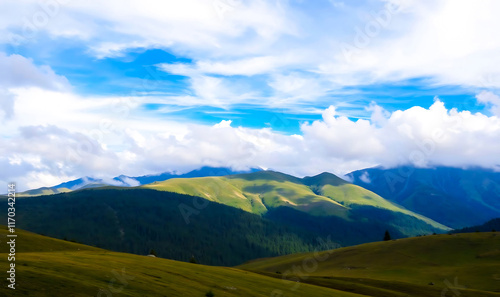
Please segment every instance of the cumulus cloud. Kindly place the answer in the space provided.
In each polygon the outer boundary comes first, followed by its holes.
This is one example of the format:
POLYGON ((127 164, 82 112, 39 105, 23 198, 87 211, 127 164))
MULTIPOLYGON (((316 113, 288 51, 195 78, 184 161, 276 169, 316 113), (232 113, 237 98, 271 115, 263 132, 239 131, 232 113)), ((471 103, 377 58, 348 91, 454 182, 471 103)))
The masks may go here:
POLYGON ((218 128, 229 128, 231 125, 232 121, 230 120, 223 120, 219 123, 214 125, 213 127, 218 128))
POLYGON ((0 52, 0 67, 2 71, 0 74, 0 86, 7 87, 18 87, 35 86, 46 89, 55 90, 61 90, 69 88, 69 82, 65 77, 58 75, 48 66, 44 65, 40 66, 35 65, 32 61, 20 55, 14 54, 10 55, 0 52))
POLYGON ((29 87, 35 86, 41 88, 49 90, 66 90, 70 87, 69 83, 65 77, 56 74, 50 67, 45 65, 39 66, 35 65, 32 61, 22 56, 16 54, 10 55, 0 52, 0 69, 3 69, 0 73, 0 114, 5 119, 11 119, 14 113, 15 100, 16 96, 12 90, 16 88, 29 87))
POLYGON ((169 171, 185 172, 204 165, 233 167, 239 169, 259 166, 302 176, 315 174, 326 171, 342 174, 362 168, 379 165, 388 167, 407 164, 423 167, 440 165, 460 167, 477 166, 499 170, 500 158, 498 154, 500 150, 500 117, 447 109, 438 99, 430 108, 415 107, 405 110, 399 110, 389 114, 385 122, 376 125, 367 120, 353 120, 337 114, 334 106, 324 110, 322 119, 301 125, 302 135, 284 135, 268 128, 258 129, 231 126, 231 121, 223 121, 213 126, 185 124, 182 129, 172 130, 166 125, 157 130, 152 130, 149 125, 158 125, 158 121, 143 118, 143 126, 136 126, 117 136, 120 146, 112 145, 109 138, 98 139, 93 135, 48 125, 21 127, 8 143, 0 146, 0 164, 5 165, 5 171, 13 174, 0 176, 1 180, 15 179, 26 188, 51 185, 78 176, 110 177, 122 174, 131 176, 169 171))

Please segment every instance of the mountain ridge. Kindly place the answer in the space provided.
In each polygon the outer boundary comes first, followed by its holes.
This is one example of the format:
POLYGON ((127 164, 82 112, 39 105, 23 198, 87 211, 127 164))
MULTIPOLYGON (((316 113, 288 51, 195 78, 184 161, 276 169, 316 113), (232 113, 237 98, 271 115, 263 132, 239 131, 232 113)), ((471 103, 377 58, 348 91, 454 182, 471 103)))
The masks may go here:
POLYGON ((455 228, 461 228, 481 224, 486 221, 500 216, 500 173, 481 168, 465 169, 446 167, 426 168, 400 167, 385 169, 381 167, 375 167, 352 172, 347 175, 353 183, 374 192, 387 199, 450 227, 455 228))
POLYGON ((55 194, 93 187, 115 186, 130 187, 139 186, 157 181, 161 181, 174 178, 213 176, 220 176, 250 172, 255 172, 261 170, 257 168, 250 168, 249 170, 241 171, 235 171, 230 168, 224 167, 214 167, 204 166, 197 169, 181 174, 170 172, 133 177, 124 175, 120 175, 109 180, 96 178, 87 176, 61 183, 55 186, 32 189, 17 193, 17 196, 22 197, 29 197, 34 196, 55 194))
POLYGON ((368 207, 379 208, 411 216, 436 228, 444 230, 450 229, 417 213, 412 212, 365 189, 344 180, 331 173, 323 173, 310 177, 300 178, 274 171, 259 171, 259 172, 225 176, 226 177, 205 177, 190 179, 178 178, 141 186, 140 188, 152 189, 162 191, 167 191, 196 196, 258 214, 266 213, 270 209, 282 206, 289 207, 314 215, 325 216, 333 215, 349 220, 354 210, 368 207))

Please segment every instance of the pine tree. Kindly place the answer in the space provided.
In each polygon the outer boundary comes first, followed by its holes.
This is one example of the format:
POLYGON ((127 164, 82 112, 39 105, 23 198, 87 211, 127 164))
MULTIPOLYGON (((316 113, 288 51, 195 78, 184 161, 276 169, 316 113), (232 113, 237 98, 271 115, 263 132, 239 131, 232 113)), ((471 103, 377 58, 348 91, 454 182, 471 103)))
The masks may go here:
POLYGON ((391 238, 390 234, 388 230, 385 231, 384 239, 382 240, 387 241, 391 240, 391 238))

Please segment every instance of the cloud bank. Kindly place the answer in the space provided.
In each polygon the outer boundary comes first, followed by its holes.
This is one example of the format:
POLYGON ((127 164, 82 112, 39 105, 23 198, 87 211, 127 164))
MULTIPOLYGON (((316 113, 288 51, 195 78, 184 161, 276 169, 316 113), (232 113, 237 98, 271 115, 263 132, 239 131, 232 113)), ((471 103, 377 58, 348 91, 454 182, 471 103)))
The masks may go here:
MULTIPOLYGON (((316 174, 325 171, 344 174, 357 169, 379 165, 390 167, 405 164, 426 167, 438 165, 461 167, 478 166, 500 170, 500 117, 449 109, 438 99, 428 108, 415 107, 390 113, 374 104, 370 107, 373 116, 378 118, 377 123, 367 120, 357 120, 338 115, 334 105, 323 111, 321 120, 305 123, 301 127, 301 135, 286 135, 268 128, 254 129, 232 126, 231 120, 223 121, 213 126, 167 122, 145 116, 124 120, 121 113, 112 114, 108 112, 113 106, 113 100, 99 100, 103 113, 95 113, 91 99, 69 99, 79 103, 80 114, 70 109, 77 103, 61 107, 58 111, 64 113, 64 108, 68 108, 71 114, 85 116, 85 109, 95 117, 94 129, 89 128, 89 122, 83 123, 71 118, 65 119, 66 124, 58 126, 49 121, 50 115, 35 120, 45 124, 21 126, 0 148, 0 161, 5 169, 0 177, 1 181, 16 180, 26 188, 51 185, 66 180, 86 175, 97 177, 112 177, 120 174, 133 175, 149 174, 170 171, 187 171, 203 165, 232 167, 238 169, 260 166, 301 176, 316 174)), ((35 96, 31 93, 19 93, 17 100, 24 101, 22 97, 39 98, 44 91, 34 89, 40 96, 35 96)), ((31 111, 19 109, 15 113, 20 117, 31 111)), ((485 100, 482 95, 477 97, 480 102, 485 100)), ((58 97, 50 93, 51 98, 58 97)))

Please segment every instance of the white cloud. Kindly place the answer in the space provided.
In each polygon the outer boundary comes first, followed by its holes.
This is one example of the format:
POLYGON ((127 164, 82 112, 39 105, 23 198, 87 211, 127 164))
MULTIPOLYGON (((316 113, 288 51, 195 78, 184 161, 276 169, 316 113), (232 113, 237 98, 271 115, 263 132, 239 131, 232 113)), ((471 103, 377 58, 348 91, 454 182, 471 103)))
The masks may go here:
POLYGON ((359 178, 361 178, 359 179, 365 183, 369 183, 367 184, 371 183, 371 180, 369 176, 369 173, 365 171, 359 178))
POLYGON ((277 57, 273 56, 268 56, 252 57, 243 59, 239 59, 227 61, 197 61, 194 65, 181 63, 167 64, 159 64, 158 67, 163 70, 170 73, 182 75, 191 76, 198 74, 218 74, 227 76, 240 75, 251 76, 259 74, 265 74, 276 71, 279 67, 288 65, 297 61, 290 55, 286 56, 281 56, 277 57))
POLYGON ((222 15, 213 1, 192 0, 184 1, 128 1, 126 6, 120 0, 111 0, 104 3, 93 1, 52 1, 61 5, 46 10, 35 0, 1 2, 2 11, 10 11, 0 22, 0 34, 6 36, 19 35, 16 41, 26 43, 48 34, 55 39, 61 37, 83 40, 97 57, 120 55, 131 48, 161 48, 192 59, 195 65, 164 65, 168 71, 182 73, 237 75, 276 74, 286 75, 283 71, 299 68, 320 73, 334 84, 347 85, 372 82, 401 80, 419 77, 431 77, 436 83, 488 87, 500 87, 500 81, 490 82, 485 77, 498 75, 500 39, 495 38, 500 22, 497 16, 500 11, 500 2, 492 0, 469 1, 465 0, 423 1, 371 1, 358 5, 333 1, 334 7, 311 4, 306 11, 300 3, 284 1, 230 1, 222 15), (349 44, 356 48, 351 61, 346 61, 342 44, 349 44), (36 16, 45 16, 45 20, 41 22, 36 20, 36 16), (34 34, 27 34, 30 25, 34 34), (320 13, 326 9, 331 9, 330 13, 320 13), (355 41, 364 39, 361 45, 355 41), (23 35, 31 35, 24 40, 23 35))
POLYGON ((32 61, 22 56, 15 54, 7 56, 4 52, 0 52, 0 68, 3 70, 0 73, 0 86, 7 87, 16 87, 35 86, 46 89, 56 90, 60 90, 69 88, 69 84, 66 78, 56 74, 50 67, 45 65, 39 66, 35 65, 32 61))
POLYGON ((10 119, 13 115, 14 111, 14 95, 8 91, 0 88, 0 118, 6 119, 10 119))
POLYGON ((232 121, 230 120, 223 120, 219 123, 214 125, 213 127, 218 128, 230 128, 231 126, 232 121))
MULTIPOLYGON (((400 2, 407 4, 401 12, 393 14, 386 26, 381 25, 377 34, 370 34, 362 29, 363 34, 355 33, 348 42, 354 49, 350 51, 349 60, 341 52, 335 61, 326 62, 319 68, 336 77, 344 75, 350 76, 354 83, 382 81, 392 81, 423 77, 430 77, 435 83, 500 88, 500 81, 491 86, 484 78, 488 76, 498 76, 500 72, 496 66, 500 63, 500 59, 497 53, 500 48, 500 39, 496 38, 496 30, 500 25, 500 21, 496 16, 500 10, 499 1, 483 0, 472 2, 464 0, 449 0, 440 2, 422 1, 400 2), (356 45, 356 35, 364 36, 367 41, 356 45)), ((366 25, 371 21, 367 18, 366 25)))
POLYGON ((500 117, 500 97, 497 95, 491 92, 487 91, 483 91, 476 96, 476 97, 479 103, 484 104, 490 107, 490 111, 495 115, 499 117, 500 117))
MULTIPOLYGON (((342 174, 359 169, 377 165, 390 166, 409 164, 420 166, 440 165, 461 167, 474 166, 499 169, 500 157, 497 153, 500 149, 500 118, 466 111, 447 110, 442 102, 437 101, 429 108, 414 107, 406 110, 398 110, 388 115, 385 121, 375 125, 366 120, 352 120, 344 116, 339 116, 333 106, 323 111, 323 119, 302 125, 302 135, 284 135, 267 128, 255 129, 231 126, 231 120, 223 121, 213 126, 184 124, 181 129, 171 127, 162 121, 140 117, 137 122, 127 124, 134 128, 110 137, 98 138, 84 130, 78 133, 79 125, 74 125, 64 129, 51 125, 22 127, 0 146, 0 163, 8 174, 0 175, 2 181, 16 180, 21 188, 52 185, 65 180, 82 176, 110 177, 122 174, 132 176, 170 171, 184 172, 204 165, 213 166, 226 166, 240 169, 259 166, 302 176, 315 174, 326 171, 342 174)), ((373 108, 373 114, 377 113, 378 108, 373 108)))
POLYGON ((293 104, 307 103, 311 103, 326 95, 328 91, 335 88, 335 86, 331 84, 325 84, 321 77, 311 74, 306 74, 295 72, 290 72, 284 75, 280 74, 272 75, 268 83, 274 90, 275 92, 274 96, 276 101, 275 106, 293 106, 293 104))
POLYGON ((45 65, 39 66, 35 65, 31 60, 19 55, 11 55, 7 56, 4 52, 0 52, 0 69, 3 69, 0 73, 0 119, 8 120, 12 118, 14 114, 14 107, 16 104, 16 99, 15 88, 37 87, 49 90, 68 90, 70 87, 68 80, 64 77, 56 74, 50 67, 45 65))
POLYGON ((7 56, 4 52, 0 52, 0 69, 3 69, 0 73, 0 116, 5 119, 11 119, 14 113, 15 99, 16 97, 13 90, 16 88, 31 87, 37 87, 50 90, 66 90, 70 88, 69 83, 65 77, 57 75, 50 67, 45 65, 39 66, 35 65, 32 61, 22 56, 15 54, 7 56))
POLYGON ((13 12, 0 23, 0 30, 15 29, 20 32, 16 38, 17 42, 28 42, 38 34, 45 32, 55 37, 69 37, 82 39, 88 42, 91 50, 99 57, 119 55, 128 48, 145 47, 174 48, 182 52, 223 54, 220 52, 235 53, 234 48, 221 47, 227 40, 251 33, 256 35, 240 39, 240 43, 248 44, 247 53, 254 51, 253 41, 257 39, 272 40, 283 34, 293 33, 293 25, 285 16, 284 12, 279 10, 275 4, 264 1, 252 1, 243 3, 225 11, 222 15, 213 1, 194 0, 178 1, 157 1, 153 0, 129 1, 124 5, 122 1, 112 0, 101 3, 94 1, 54 1, 64 3, 57 6, 53 13, 46 13, 36 0, 5 3, 3 11, 13 12), (38 21, 37 16, 47 17, 42 23, 38 21), (33 29, 26 30, 27 26, 33 29))
POLYGON ((323 119, 301 125, 301 135, 284 135, 268 129, 250 129, 231 126, 230 119, 211 126, 195 125, 158 117, 138 108, 142 103, 165 103, 182 106, 212 105, 224 108, 236 103, 253 103, 280 108, 317 100, 333 90, 346 86, 426 77, 430 83, 500 88, 500 39, 495 37, 500 26, 500 2, 489 0, 404 1, 404 7, 394 14, 352 54, 352 59, 346 61, 341 44, 354 42, 359 32, 366 35, 368 26, 384 11, 384 4, 399 1, 371 1, 361 10, 351 3, 334 1, 331 13, 323 12, 324 7, 307 6, 291 1, 245 1, 223 12, 217 10, 211 1, 128 1, 126 6, 120 0, 100 1, 66 1, 51 12, 43 9, 36 0, 0 2, 0 11, 9 11, 0 17, 0 43, 30 46, 63 40, 83 42, 91 54, 99 58, 121 55, 132 47, 159 48, 195 61, 191 63, 160 64, 162 70, 188 77, 189 89, 177 96, 135 97, 86 97, 71 93, 70 82, 47 66, 39 65, 25 57, 0 53, 0 86, 1 114, 6 120, 2 125, 0 149, 1 181, 17 180, 22 188, 39 186, 87 175, 111 176, 120 174, 137 175, 173 170, 193 169, 202 165, 229 166, 240 168, 260 166, 299 175, 309 175, 324 171, 340 173, 380 164, 390 166, 401 164, 496 167, 500 165, 500 99, 494 92, 483 92, 477 95, 478 102, 487 106, 494 116, 447 109, 438 100, 429 108, 415 107, 390 113, 375 103, 366 108, 371 120, 352 120, 338 111, 342 98, 331 99, 333 106, 323 111, 323 119), (45 15, 48 21, 35 23, 35 16, 45 15))
POLYGON ((126 177, 121 177, 121 180, 128 186, 135 187, 140 185, 140 182, 132 178, 126 177))

